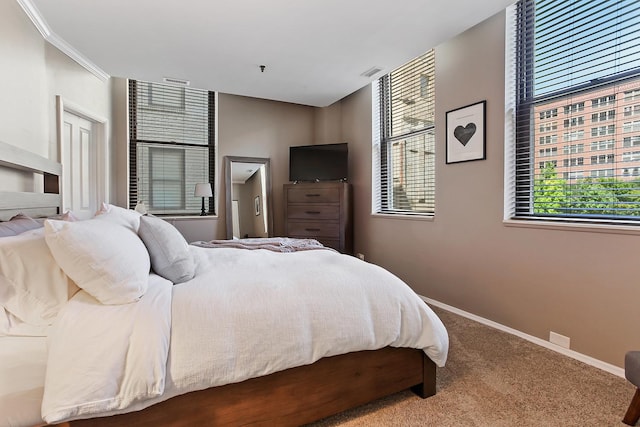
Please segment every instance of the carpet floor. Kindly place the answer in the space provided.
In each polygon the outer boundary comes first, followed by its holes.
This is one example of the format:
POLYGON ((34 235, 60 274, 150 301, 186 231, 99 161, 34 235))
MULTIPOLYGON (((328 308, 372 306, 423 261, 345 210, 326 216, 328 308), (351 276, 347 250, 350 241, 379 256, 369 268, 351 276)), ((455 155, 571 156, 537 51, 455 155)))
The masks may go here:
POLYGON ((437 370, 437 395, 423 400, 407 390, 311 424, 315 427, 344 426, 488 426, 492 427, 513 426, 581 426, 624 426, 621 420, 636 389, 624 379, 514 336, 441 309, 434 308, 449 332, 450 344, 449 356, 446 366, 437 370))

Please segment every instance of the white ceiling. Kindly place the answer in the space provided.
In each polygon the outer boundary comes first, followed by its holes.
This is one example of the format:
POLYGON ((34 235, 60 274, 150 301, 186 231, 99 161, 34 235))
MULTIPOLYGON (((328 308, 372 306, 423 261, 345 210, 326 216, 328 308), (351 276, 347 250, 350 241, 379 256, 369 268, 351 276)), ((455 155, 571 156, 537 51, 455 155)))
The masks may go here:
POLYGON ((243 184, 263 165, 260 163, 248 163, 238 162, 234 161, 231 166, 232 183, 237 184, 243 184))
POLYGON ((188 80, 193 87, 235 94, 321 107, 329 105, 366 85, 373 80, 502 10, 515 0, 143 0, 17 0, 48 39, 55 45, 75 54, 84 65, 112 76, 160 82, 166 77, 188 80), (380 72, 369 78, 361 75, 374 67, 382 68, 380 72), (259 65, 267 66, 262 74, 259 65))

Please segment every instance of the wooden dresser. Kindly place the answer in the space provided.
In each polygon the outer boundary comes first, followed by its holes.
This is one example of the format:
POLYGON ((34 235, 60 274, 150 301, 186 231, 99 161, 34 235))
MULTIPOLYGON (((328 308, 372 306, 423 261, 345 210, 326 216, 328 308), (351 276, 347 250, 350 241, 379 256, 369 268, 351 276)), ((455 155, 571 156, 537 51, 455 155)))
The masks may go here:
POLYGON ((324 245, 335 249, 343 253, 352 254, 353 250, 352 205, 351 184, 336 182, 322 182, 319 183, 284 184, 285 220, 285 232, 288 237, 299 238, 311 238, 316 239, 324 245))

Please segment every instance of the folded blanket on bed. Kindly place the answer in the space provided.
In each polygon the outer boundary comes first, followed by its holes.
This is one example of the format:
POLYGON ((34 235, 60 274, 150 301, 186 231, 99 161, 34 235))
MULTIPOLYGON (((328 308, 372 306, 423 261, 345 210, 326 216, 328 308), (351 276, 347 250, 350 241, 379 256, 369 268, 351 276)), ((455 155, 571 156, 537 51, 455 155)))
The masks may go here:
POLYGON ((49 351, 42 408, 43 419, 50 423, 69 418, 85 418, 94 414, 125 408, 136 402, 160 395, 164 392, 171 323, 171 294, 173 283, 152 273, 149 277, 148 292, 137 302, 119 305, 103 305, 83 290, 79 291, 62 310, 48 340, 49 351))
POLYGON ((308 250, 314 250, 321 249, 334 250, 324 246, 315 239, 298 239, 282 237, 276 237, 274 238, 253 238, 226 240, 199 241, 191 243, 192 245, 205 248, 230 248, 254 250, 259 249, 265 249, 270 251, 287 253, 308 250))
POLYGON ((149 293, 136 303, 117 306, 90 305, 74 298, 61 315, 55 335, 51 337, 43 416, 50 423, 76 418, 110 415, 138 410, 179 394, 240 381, 315 362, 321 358, 357 351, 379 349, 387 346, 421 348, 439 367, 445 364, 448 348, 448 336, 443 324, 422 299, 397 277, 380 267, 331 251, 305 251, 290 253, 251 251, 224 248, 213 250, 190 246, 190 250, 196 262, 196 276, 191 280, 171 287, 171 306, 166 305, 165 290, 150 282, 149 289, 160 293, 157 298, 147 298, 149 293), (161 367, 163 359, 167 362, 166 371, 161 367), (155 322, 162 324, 160 329, 153 327, 155 322), (165 323, 170 318, 170 329, 165 323))

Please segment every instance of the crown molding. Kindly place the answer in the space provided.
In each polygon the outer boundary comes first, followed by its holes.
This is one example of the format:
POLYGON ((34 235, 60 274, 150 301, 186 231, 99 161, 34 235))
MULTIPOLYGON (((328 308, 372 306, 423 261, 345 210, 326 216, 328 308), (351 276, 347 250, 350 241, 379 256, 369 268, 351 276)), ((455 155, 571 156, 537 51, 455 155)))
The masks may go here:
POLYGON ((53 32, 39 11, 32 2, 31 0, 17 0, 18 3, 45 40, 54 46, 102 81, 107 81, 111 76, 99 67, 83 55, 63 39, 53 32))

